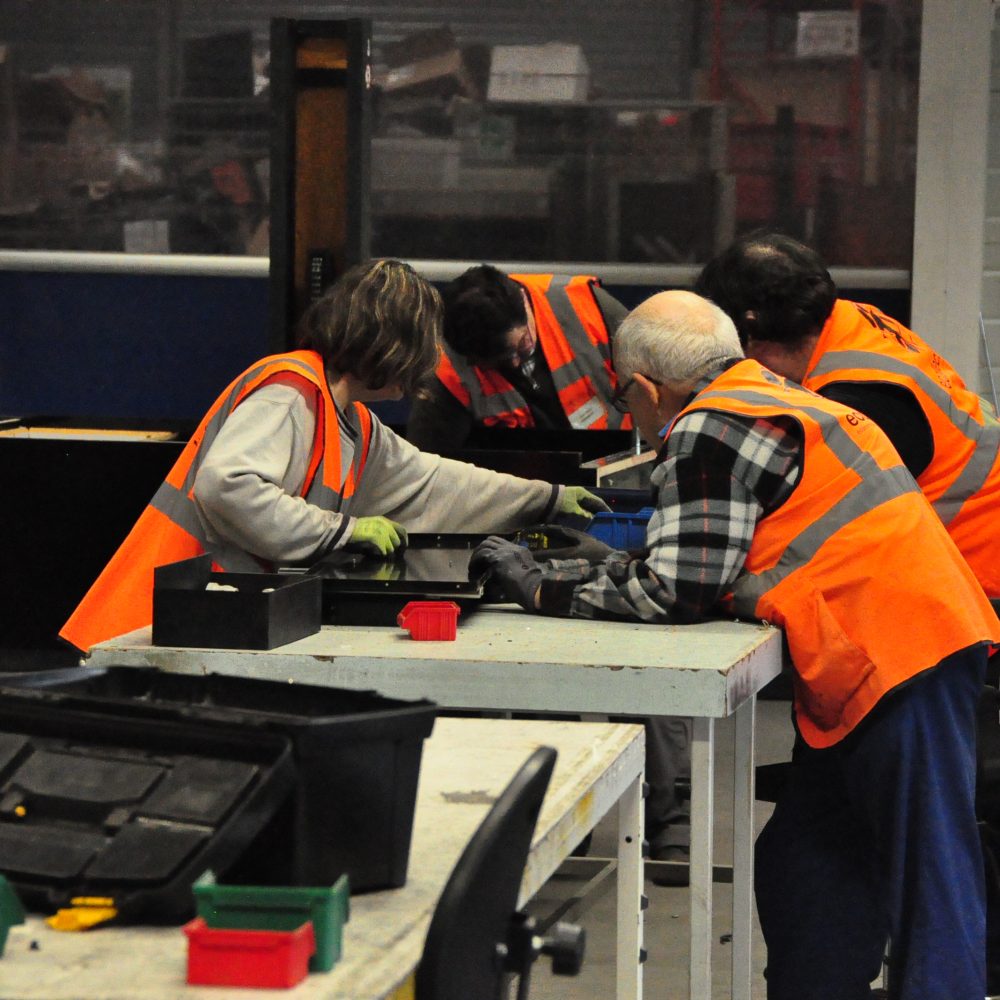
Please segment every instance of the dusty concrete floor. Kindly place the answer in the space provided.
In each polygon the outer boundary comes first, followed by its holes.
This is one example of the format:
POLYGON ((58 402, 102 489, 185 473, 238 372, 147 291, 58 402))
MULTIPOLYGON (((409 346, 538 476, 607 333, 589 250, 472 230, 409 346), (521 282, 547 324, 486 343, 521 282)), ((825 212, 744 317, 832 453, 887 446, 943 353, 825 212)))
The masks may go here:
MULTIPOLYGON (((645 915, 645 946, 649 956, 644 968, 644 996, 650 1000, 677 1000, 688 996, 688 889, 656 886, 647 879, 645 890, 650 902, 645 915)), ((609 1000, 615 996, 615 916, 613 887, 577 921, 587 930, 586 954, 581 974, 575 978, 553 977, 546 959, 539 960, 532 975, 531 1000, 609 1000)), ((792 736, 788 701, 762 701, 758 703, 756 757, 758 764, 789 760, 792 736)), ((716 830, 716 863, 728 863, 731 850, 730 818, 725 811, 730 801, 732 777, 731 720, 722 720, 716 727, 716 806, 720 810, 716 830)), ((730 997, 731 946, 721 939, 731 931, 729 917, 730 885, 716 884, 714 891, 713 991, 711 1000, 730 997)), ((763 942, 754 919, 752 1000, 765 1000, 763 942)), ((613 855, 615 836, 613 820, 607 817, 596 829, 591 855, 613 855)), ((573 890, 573 882, 551 881, 532 906, 541 913, 573 890)), ((756 821, 758 831, 770 814, 771 804, 757 802, 756 821)))

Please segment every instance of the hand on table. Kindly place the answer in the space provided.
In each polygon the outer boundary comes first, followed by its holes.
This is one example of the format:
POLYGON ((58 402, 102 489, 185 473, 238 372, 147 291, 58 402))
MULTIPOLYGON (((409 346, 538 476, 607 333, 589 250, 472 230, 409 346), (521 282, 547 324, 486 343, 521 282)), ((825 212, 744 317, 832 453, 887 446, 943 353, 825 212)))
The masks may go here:
POLYGON ((490 536, 476 547, 470 558, 470 574, 487 571, 488 579, 498 584, 504 598, 516 602, 529 611, 537 610, 537 597, 543 573, 528 549, 496 536, 490 536))
POLYGON ((545 561, 553 559, 585 559, 592 563, 602 563, 615 550, 604 542, 582 531, 561 525, 544 525, 538 532, 545 540, 545 547, 532 548, 532 556, 537 561, 545 561))
POLYGON ((407 539, 406 529, 401 525, 382 516, 357 517, 353 531, 345 545, 349 548, 357 548, 385 556, 405 547, 407 539))

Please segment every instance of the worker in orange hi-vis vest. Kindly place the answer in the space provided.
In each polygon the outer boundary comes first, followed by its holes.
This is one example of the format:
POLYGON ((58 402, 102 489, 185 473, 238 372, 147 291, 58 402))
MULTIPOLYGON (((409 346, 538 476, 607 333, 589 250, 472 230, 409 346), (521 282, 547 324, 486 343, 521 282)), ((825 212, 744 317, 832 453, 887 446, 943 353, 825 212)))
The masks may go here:
POLYGON ((688 291, 654 295, 625 318, 615 337, 615 362, 622 384, 618 394, 648 444, 660 448, 652 479, 656 503, 647 534, 647 552, 611 552, 602 563, 536 563, 502 538, 487 539, 472 555, 511 599, 537 613, 664 623, 702 620, 719 614, 770 622, 784 629, 793 677, 796 738, 790 775, 756 844, 755 882, 758 914, 767 949, 768 1000, 868 998, 890 941, 890 995, 896 1000, 977 1000, 985 995, 985 895, 983 859, 975 813, 976 717, 989 644, 1000 638, 1000 622, 971 570, 886 435, 865 414, 818 395, 744 357, 735 325, 717 305, 688 291))
POLYGON ((615 430, 632 428, 630 419, 609 405, 617 384, 611 360, 613 332, 627 310, 591 276, 546 274, 505 274, 492 266, 479 264, 444 286, 442 293, 445 305, 443 352, 434 378, 429 380, 421 397, 413 402, 406 437, 419 447, 442 451, 461 447, 474 427, 529 428, 549 430, 615 430))
POLYGON ((696 290, 723 308, 735 322, 747 355, 827 398, 837 400, 868 415, 886 432, 990 598, 1000 599, 1000 423, 991 407, 966 387, 956 370, 918 335, 876 307, 839 298, 835 284, 817 252, 793 238, 777 233, 756 233, 740 239, 706 265, 696 283, 696 290))
POLYGON ((59 634, 81 650, 151 623, 154 567, 207 552, 219 570, 245 572, 268 571, 276 565, 307 564, 339 547, 357 547, 387 555, 406 542, 406 532, 507 532, 563 514, 590 516, 607 505, 581 487, 564 487, 497 473, 422 452, 385 427, 365 404, 413 391, 437 365, 442 307, 437 291, 403 262, 377 259, 348 270, 303 316, 299 350, 264 358, 236 377, 214 403, 144 512, 59 634))
MULTIPOLYGON (((618 384, 612 362, 614 332, 626 313, 625 307, 606 291, 595 277, 585 275, 504 273, 485 263, 468 269, 441 289, 445 306, 443 352, 435 374, 412 405, 406 437, 419 447, 444 452, 462 447, 474 428, 507 428, 527 430, 630 430, 631 418, 611 405, 618 384)), ((689 804, 678 783, 690 773, 690 720, 672 717, 644 718, 646 732, 646 779, 650 790, 645 799, 645 831, 653 857, 685 863, 689 857, 689 804)), ((687 885, 687 868, 679 864, 653 876, 664 884, 687 885)), ((524 434, 525 446, 530 447, 531 434, 524 434)))

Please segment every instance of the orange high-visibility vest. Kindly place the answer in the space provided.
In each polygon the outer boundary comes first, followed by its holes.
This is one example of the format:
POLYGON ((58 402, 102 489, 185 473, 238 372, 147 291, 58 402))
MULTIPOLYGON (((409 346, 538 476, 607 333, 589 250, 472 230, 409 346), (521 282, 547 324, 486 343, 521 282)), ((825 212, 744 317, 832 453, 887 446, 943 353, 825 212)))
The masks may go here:
MULTIPOLYGON (((631 417, 618 412, 609 403, 618 382, 612 368, 608 330, 592 292, 597 279, 592 277, 543 274, 515 274, 509 276, 529 294, 540 346, 548 365, 562 410, 574 429, 631 429, 631 417)), ((471 365, 445 344, 437 371, 438 379, 472 415, 475 421, 486 426, 533 427, 535 423, 527 401, 500 372, 471 365)))
POLYGON ((963 648, 998 639, 1000 625, 985 594, 885 435, 868 417, 786 381, 753 361, 744 360, 718 376, 681 411, 711 410, 751 417, 791 416, 801 427, 804 443, 801 477, 786 502, 758 522, 746 562, 724 604, 736 617, 766 620, 784 629, 795 674, 795 711, 798 728, 810 747, 833 746, 854 728, 888 692, 963 648))
POLYGON ((933 458, 916 480, 989 596, 1000 599, 1000 423, 976 395, 967 388, 958 373, 920 337, 871 305, 838 300, 822 331, 802 383, 815 392, 832 383, 884 383, 900 386, 909 391, 924 413, 933 435, 933 458))
MULTIPOLYGON (((355 403, 362 438, 345 468, 342 462, 339 420, 320 356, 314 351, 299 351, 263 358, 235 379, 213 404, 138 521, 61 630, 60 636, 82 650, 110 638, 149 625, 152 619, 153 568, 204 553, 209 549, 192 494, 197 471, 228 416, 248 395, 276 376, 294 376, 317 391, 317 431, 301 494, 310 503, 328 510, 339 510, 343 501, 352 495, 361 476, 370 443, 371 415, 363 405, 355 403)), ((216 569, 232 568, 216 564, 216 569)))

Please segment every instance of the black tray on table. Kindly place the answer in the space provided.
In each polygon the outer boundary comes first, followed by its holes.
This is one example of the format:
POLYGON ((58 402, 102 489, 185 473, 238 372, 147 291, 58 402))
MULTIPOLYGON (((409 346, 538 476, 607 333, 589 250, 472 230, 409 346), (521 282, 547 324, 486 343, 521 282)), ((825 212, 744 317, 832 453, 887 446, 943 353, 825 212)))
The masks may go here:
POLYGON ((484 597, 485 573, 469 575, 469 560, 473 549, 487 536, 483 534, 439 533, 416 533, 409 535, 405 549, 388 558, 339 550, 311 565, 303 572, 322 577, 322 622, 326 624, 349 625, 396 625, 399 612, 411 600, 450 600, 459 605, 461 615, 470 614, 484 597))

